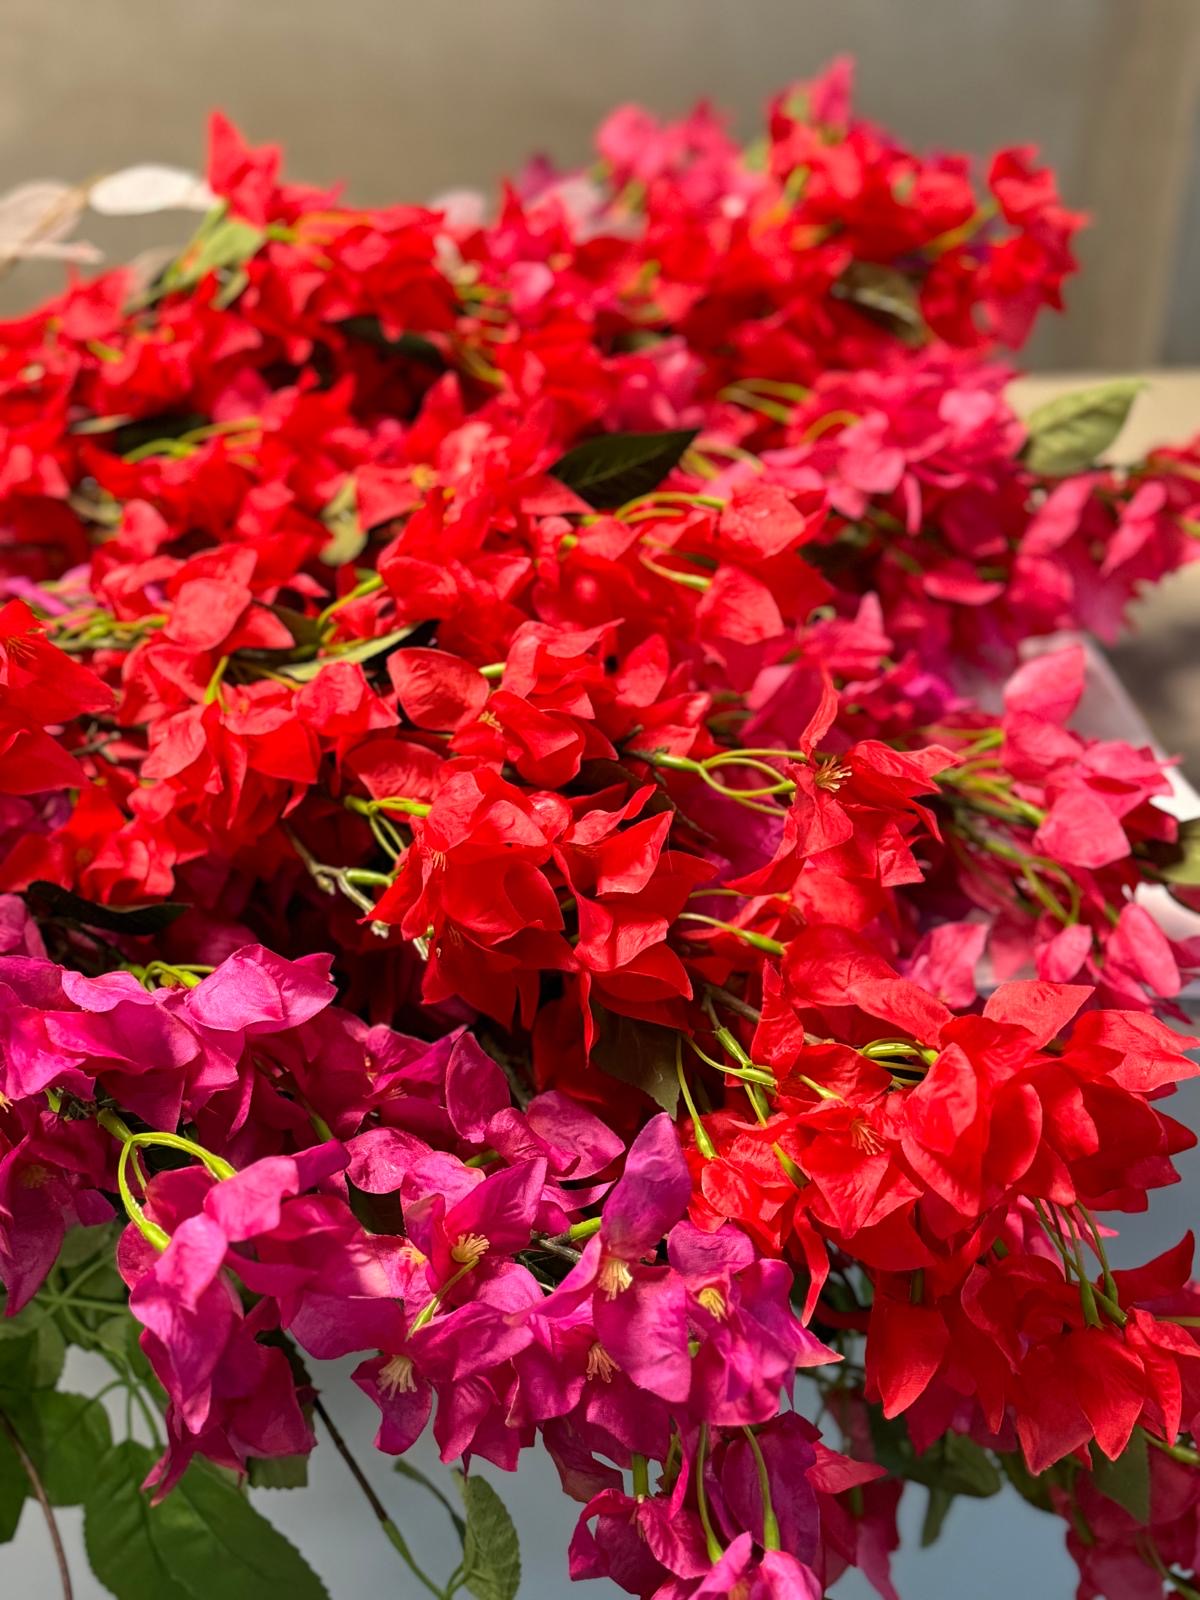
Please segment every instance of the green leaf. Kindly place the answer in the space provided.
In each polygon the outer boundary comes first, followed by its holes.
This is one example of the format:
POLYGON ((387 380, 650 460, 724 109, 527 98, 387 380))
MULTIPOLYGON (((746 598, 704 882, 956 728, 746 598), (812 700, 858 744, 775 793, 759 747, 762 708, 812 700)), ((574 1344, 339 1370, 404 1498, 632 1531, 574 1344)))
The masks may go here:
POLYGON ((892 267, 872 262, 853 262, 834 286, 833 292, 837 297, 851 302, 911 342, 921 342, 928 336, 928 329, 920 310, 919 295, 916 285, 903 273, 892 267))
POLYGON ((338 326, 348 335, 396 354, 410 357, 440 371, 445 370, 447 363, 442 353, 430 339, 408 331, 393 337, 386 335, 377 317, 357 316, 343 320, 338 326))
POLYGON ((1048 476, 1063 476, 1087 470, 1112 445, 1123 427, 1134 398, 1144 384, 1135 379, 1119 379, 1096 387, 1055 398, 1038 407, 1027 420, 1028 439, 1023 452, 1024 464, 1033 472, 1048 476))
POLYGON ((676 465, 696 437, 698 430, 672 430, 656 433, 622 433, 603 435, 586 440, 569 451, 547 470, 551 474, 595 508, 614 508, 656 489, 676 465))
POLYGON ((251 1458, 248 1463, 248 1481, 252 1487, 275 1490, 303 1488, 308 1486, 308 1457, 303 1454, 283 1457, 251 1458))
POLYGON ((590 1063, 614 1078, 637 1087, 664 1110, 675 1116, 680 1096, 680 1088, 676 1066, 676 1035, 668 1028, 605 1011, 600 1005, 593 1005, 599 1032, 590 1063))
POLYGON ((951 1492, 946 1489, 935 1485, 929 1489, 926 1512, 923 1522, 920 1543, 922 1548, 927 1548, 935 1543, 939 1536, 955 1497, 951 1492))
POLYGON ((1029 1471, 1020 1450, 1003 1453, 998 1459, 1008 1481, 1023 1499, 1040 1510, 1050 1512, 1054 1509, 1047 1475, 1035 1476, 1029 1471))
POLYGON ((1181 887, 1200 887, 1200 817, 1179 823, 1176 841, 1169 843, 1152 843, 1145 848, 1145 852, 1154 863, 1159 877, 1169 884, 1181 887))
MULTIPOLYGON (((139 1486, 155 1460, 153 1452, 130 1440, 111 1449, 96 1465, 95 1478, 84 1507, 84 1541, 92 1573, 120 1600, 192 1600, 192 1592, 176 1581, 166 1557, 174 1532, 172 1514, 164 1515, 165 1506, 153 1508, 139 1486)), ((211 1563, 215 1553, 209 1549, 204 1556, 211 1563)))
POLYGON ((89 1330, 89 1336, 93 1344, 117 1357, 121 1361, 128 1360, 131 1335, 131 1326, 138 1330, 138 1326, 130 1314, 120 1313, 102 1321, 93 1329, 89 1330))
POLYGON ((96 1464, 111 1448, 111 1430, 103 1403, 85 1395, 45 1389, 32 1394, 23 1404, 6 1408, 17 1433, 35 1465, 52 1504, 62 1506, 79 1504, 87 1498, 94 1480, 96 1464))
POLYGON ((952 1433, 945 1435, 920 1455, 915 1452, 902 1419, 887 1420, 879 1412, 871 1411, 870 1418, 874 1458, 892 1475, 935 1489, 945 1490, 950 1496, 964 1495, 975 1498, 986 1498, 998 1493, 1002 1485, 1000 1472, 989 1454, 968 1436, 952 1433))
MULTIPOLYGON (((266 608, 283 623, 291 634, 297 650, 315 650, 319 648, 323 635, 322 627, 316 618, 279 604, 272 604, 266 608)), ((238 659, 255 657, 260 653, 267 661, 274 659, 275 652, 238 652, 238 659)))
POLYGON ((293 1546, 254 1509, 231 1481, 203 1462, 195 1462, 163 1503, 153 1507, 139 1486, 154 1459, 154 1452, 128 1441, 109 1452, 97 1466, 95 1485, 85 1504, 85 1542, 94 1573, 121 1600, 245 1600, 329 1600, 324 1585, 293 1546))
POLYGON ((59 1269, 67 1271, 95 1261, 102 1250, 109 1252, 115 1249, 120 1232, 111 1221, 94 1225, 74 1227, 66 1234, 55 1265, 59 1269))
POLYGON ((239 218, 213 212, 205 222, 180 259, 166 270, 161 281, 163 291, 174 292, 191 287, 213 272, 230 268, 237 269, 254 256, 266 241, 266 231, 239 218))
POLYGON ((6 1434, 0 1429, 0 1544, 9 1542, 15 1534, 29 1487, 28 1478, 21 1463, 6 1434))
POLYGON ((514 1600, 520 1584, 521 1568, 518 1539, 513 1522, 500 1497, 488 1482, 480 1477, 459 1475, 459 1483, 466 1509, 462 1579, 464 1586, 479 1600, 514 1600))
POLYGON ((402 1236, 406 1232, 399 1193, 389 1194, 377 1194, 362 1189, 347 1178, 346 1182, 348 1202, 351 1212, 366 1232, 373 1235, 402 1236))
POLYGON ((52 1389, 61 1373, 66 1351, 65 1341, 59 1328, 42 1307, 30 1306, 20 1315, 29 1319, 21 1325, 27 1330, 14 1337, 6 1330, 6 1336, 0 1339, 0 1404, 5 1404, 2 1391, 14 1391, 23 1398, 32 1390, 52 1389))
POLYGON ((363 663, 395 648, 413 631, 407 627, 374 638, 363 640, 352 646, 335 654, 305 662, 282 665, 275 670, 294 681, 307 682, 314 678, 327 666, 337 662, 363 663))
POLYGON ((1126 1447, 1115 1460, 1109 1461, 1094 1443, 1091 1448, 1094 1485, 1100 1493, 1122 1507, 1142 1526, 1148 1524, 1150 1513, 1150 1480, 1147 1438, 1141 1427, 1135 1427, 1126 1447))
POLYGON ((941 1485, 952 1494, 986 1498, 998 1493, 1002 1485, 1001 1476, 995 1464, 983 1448, 966 1435, 952 1433, 945 1436, 941 1442, 939 1480, 941 1485))
POLYGON ((54 883, 35 879, 23 893, 32 913, 36 916, 61 918, 88 927, 135 936, 147 935, 162 931, 190 908, 186 903, 165 901, 133 906, 113 906, 96 904, 54 883))

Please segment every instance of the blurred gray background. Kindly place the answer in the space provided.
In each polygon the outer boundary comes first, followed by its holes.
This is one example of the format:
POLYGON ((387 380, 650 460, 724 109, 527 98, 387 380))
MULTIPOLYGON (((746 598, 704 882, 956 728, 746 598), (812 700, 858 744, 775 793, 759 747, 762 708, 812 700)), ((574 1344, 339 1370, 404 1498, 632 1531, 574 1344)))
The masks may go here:
MULTIPOLYGON (((633 99, 674 114, 705 95, 729 110, 737 131, 750 134, 769 93, 845 51, 857 56, 860 108, 918 145, 988 152, 1001 143, 1035 142, 1058 169, 1067 201, 1097 218, 1082 245, 1085 273, 1069 290, 1069 313, 1041 331, 1023 363, 1046 373, 1200 367, 1200 163, 1197 159, 1200 0, 660 0, 102 0, 5 0, 0 15, 0 193, 29 178, 80 180, 144 160, 200 167, 207 110, 219 105, 256 141, 282 142, 291 175, 318 183, 344 179, 349 197, 366 202, 421 199, 450 187, 488 187, 535 149, 570 164, 587 158, 592 127, 617 102, 633 99)), ((1059 1526, 1012 1500, 957 1505, 935 1551, 915 1549, 924 1493, 913 1490, 895 1576, 904 1597, 1066 1600, 1074 1585, 1059 1526)), ((409 1595, 414 1589, 326 1445, 316 1453, 313 1494, 260 1493, 260 1503, 302 1546, 337 1600, 409 1595)), ((1194 620, 1200 603, 1199 567, 1140 606, 1141 636, 1115 653, 1120 668, 1167 748, 1186 751, 1193 776, 1200 771, 1200 684, 1194 620)), ((572 1514, 545 1459, 501 1486, 519 1522, 526 1561, 522 1600, 561 1600, 572 1514)), ((442 1530, 416 1492, 370 1452, 371 1408, 341 1376, 327 1394, 387 1502, 440 1571, 442 1530)), ((1138 406, 1142 437, 1181 436, 1200 428, 1200 373, 1171 373, 1138 406)), ((35 1507, 12 1545, 0 1548, 0 1592, 40 1598, 58 1590, 35 1507)), ((1183 1159, 1187 1182, 1129 1228, 1130 1253, 1154 1254, 1186 1227, 1200 1161, 1183 1159)), ((175 215, 87 224, 87 236, 119 258, 187 233, 191 219, 175 215)), ((0 282, 0 315, 16 311, 56 287, 62 269, 24 263, 0 282)), ((77 1513, 65 1512, 79 1600, 100 1600, 82 1556, 77 1513)), ((836 1590, 839 1600, 863 1600, 866 1588, 852 1575, 836 1590)), ((573 1589, 585 1600, 618 1592, 598 1583, 573 1589)), ((420 1464, 438 1471, 425 1440, 420 1464)))
MULTIPOLYGON (((1200 175, 1194 157, 1200 61, 1200 7, 1195 0, 700 0, 208 0, 4 0, 0 33, 0 191, 28 178, 79 179, 144 159, 195 165, 202 159, 204 117, 214 104, 228 111, 253 139, 282 141, 293 173, 315 183, 344 179, 351 197, 364 202, 417 199, 451 186, 489 185, 536 149, 570 163, 587 157, 592 127, 617 102, 634 98, 665 114, 681 112, 703 95, 727 108, 740 132, 754 129, 768 94, 846 51, 858 57, 861 108, 917 145, 988 152, 1003 143, 1036 142, 1057 168, 1070 203, 1098 219, 1083 247, 1089 269, 1073 291, 1069 315, 1041 335, 1032 363, 1065 369, 1200 361, 1200 310, 1191 289, 1200 268, 1200 175)), ((128 250, 133 229, 122 223, 112 237, 128 250)), ((27 282, 6 285, 7 302, 30 290, 27 282)), ((144 235, 158 243, 162 222, 144 235)))

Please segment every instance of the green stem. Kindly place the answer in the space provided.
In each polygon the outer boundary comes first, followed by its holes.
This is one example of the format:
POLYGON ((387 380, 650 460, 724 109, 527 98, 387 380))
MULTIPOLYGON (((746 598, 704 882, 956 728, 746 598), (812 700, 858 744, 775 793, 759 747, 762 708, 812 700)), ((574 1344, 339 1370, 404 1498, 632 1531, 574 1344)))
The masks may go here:
POLYGON ((768 1552, 781 1550, 780 1528, 773 1506, 767 1469, 760 1445, 751 1427, 744 1427, 743 1431, 754 1458, 763 1510, 763 1545, 768 1552))
POLYGON ((1146 1431, 1146 1437, 1149 1443, 1173 1459, 1187 1465, 1196 1466, 1200 1465, 1200 1451, 1180 1444, 1173 1444, 1161 1439, 1146 1431))
POLYGON ((708 1133, 704 1126, 694 1101, 683 1066, 682 1053, 682 1036, 677 1034, 675 1041, 675 1061, 677 1078, 682 1096, 694 1129, 697 1148, 704 1159, 711 1160, 715 1158, 716 1150, 708 1133))
POLYGON ((782 942, 715 918, 700 913, 690 912, 681 912, 677 920, 700 923, 731 934, 750 946, 765 953, 777 956, 783 955, 785 947, 782 942))
POLYGON ((715 1565, 719 1561, 725 1552, 712 1525, 704 1484, 704 1472, 707 1449, 707 1424, 702 1422, 699 1432, 695 1473, 698 1512, 705 1538, 708 1557, 715 1565))
POLYGON ((344 1438, 318 1395, 313 1400, 313 1410, 321 1420, 335 1449, 341 1457, 380 1525, 384 1533, 415 1577, 429 1593, 441 1600, 445 1600, 447 1591, 435 1583, 416 1562, 402 1533, 392 1519, 350 1450, 344 1438))
POLYGON ((1113 1301, 1119 1304, 1119 1295, 1111 1270, 1105 1247, 1098 1226, 1089 1209, 1078 1202, 1076 1208, 1084 1220, 1090 1233, 1101 1268, 1106 1292, 1113 1301))

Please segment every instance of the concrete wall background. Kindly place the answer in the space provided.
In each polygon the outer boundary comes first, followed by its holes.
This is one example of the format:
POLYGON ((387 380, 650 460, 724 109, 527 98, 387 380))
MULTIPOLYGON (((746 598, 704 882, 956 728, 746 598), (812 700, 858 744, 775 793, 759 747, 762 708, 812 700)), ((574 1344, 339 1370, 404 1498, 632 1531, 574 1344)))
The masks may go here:
MULTIPOLYGON (((663 112, 680 112, 702 95, 716 99, 748 133, 769 92, 847 50, 858 57, 861 106, 917 144, 987 152, 1004 143, 1036 141, 1059 169, 1070 203, 1096 212, 1100 220, 1084 247, 1090 270, 1070 316, 1042 334, 1032 358, 1043 366, 1146 365, 1200 344, 1200 319, 1194 298, 1180 290, 1169 313, 1181 211, 1191 167, 1196 89, 1200 76, 1200 7, 1195 0, 685 0, 146 0, 6 0, 0 32, 0 190, 31 177, 79 178, 141 160, 199 163, 206 111, 220 104, 256 139, 284 142, 293 174, 318 183, 344 178, 352 196, 365 202, 420 198, 453 185, 489 185, 537 148, 570 162, 586 155, 591 127, 618 101, 636 98, 663 112)), ((46 273, 24 268, 0 290, 7 308, 25 302, 48 281, 46 273)), ((119 254, 162 238, 162 220, 109 231, 119 254)))

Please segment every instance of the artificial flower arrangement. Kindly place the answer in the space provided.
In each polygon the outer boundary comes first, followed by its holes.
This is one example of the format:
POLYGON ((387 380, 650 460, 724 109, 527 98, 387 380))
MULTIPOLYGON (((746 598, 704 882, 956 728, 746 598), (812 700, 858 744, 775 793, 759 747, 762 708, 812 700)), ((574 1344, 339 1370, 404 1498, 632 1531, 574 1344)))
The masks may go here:
POLYGON ((278 179, 278 159, 214 118, 206 220, 175 260, 97 276, 0 330, 0 1276, 0 1538, 11 1536, 25 1498, 83 1506, 91 1566, 120 1600, 232 1593, 314 1600, 323 1582, 244 1496, 245 1482, 302 1488, 312 1447, 349 1452, 322 1393, 322 1363, 349 1355, 379 1414, 378 1449, 401 1458, 431 1423, 457 1482, 422 1479, 463 1537, 458 1570, 435 1575, 363 1477, 373 1515, 424 1592, 509 1600, 519 1592, 517 1535, 477 1459, 510 1471, 540 1439, 580 1515, 563 1567, 654 1600, 818 1600, 852 1564, 889 1600, 898 1500, 924 1485, 932 1538, 956 1496, 1015 1490, 1062 1521, 1085 1597, 1195 1596, 1200 1514, 1200 1300, 1189 1237, 1136 1270, 1110 1266, 1111 1213, 1141 1210, 1194 1138, 1163 1106, 1193 1065, 1178 996, 1200 964, 1200 941, 1169 940, 1138 898, 1144 884, 1198 898, 1200 837, 1155 803, 1171 786, 1156 754, 1071 731, 1084 673, 1080 646, 1023 657, 1023 643, 1065 629, 1112 636, 1132 595, 1200 550, 1200 444, 1104 467, 1134 386, 1106 385, 1017 417, 994 348, 1019 345, 1072 269, 1073 215, 1027 149, 997 155, 980 186, 965 159, 916 156, 852 113, 843 66, 773 102, 764 138, 742 150, 707 110, 665 126, 628 107, 606 121, 586 172, 531 166, 489 211, 469 197, 368 211, 278 179), (97 1398, 56 1389, 66 1344, 100 1354, 128 1399, 126 1437, 97 1398))

